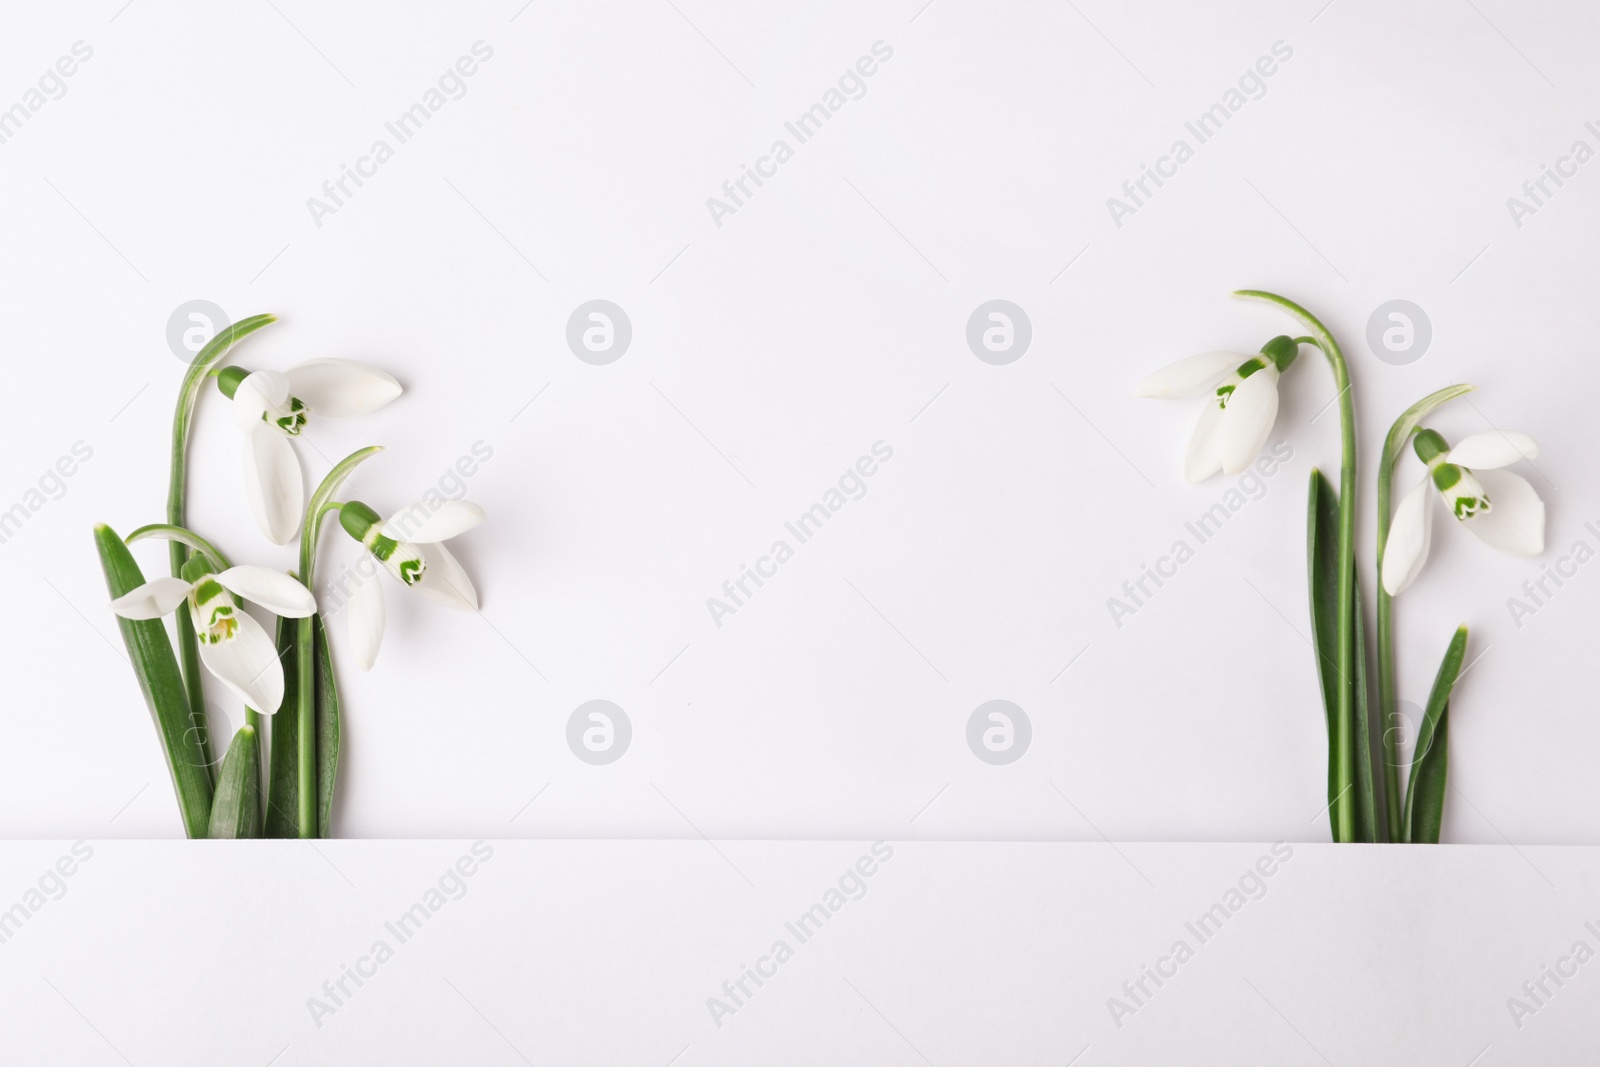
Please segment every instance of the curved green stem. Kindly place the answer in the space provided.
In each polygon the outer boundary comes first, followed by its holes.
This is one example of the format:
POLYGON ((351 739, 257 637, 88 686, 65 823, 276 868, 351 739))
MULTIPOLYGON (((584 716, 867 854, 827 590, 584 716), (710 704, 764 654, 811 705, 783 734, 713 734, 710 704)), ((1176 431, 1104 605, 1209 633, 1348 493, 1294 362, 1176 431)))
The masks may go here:
MULTIPOLYGON (((201 350, 192 362, 181 384, 173 418, 167 508, 167 522, 180 529, 186 523, 187 440, 199 391, 210 369, 236 341, 277 320, 271 315, 257 315, 224 327, 201 350)), ((206 727, 204 697, 197 638, 188 605, 178 608, 177 635, 185 689, 193 722, 200 728, 203 749, 208 768, 212 761, 209 731, 206 727)), ((173 577, 180 576, 189 554, 189 545, 175 539, 168 550, 173 577)))
POLYGON ((216 571, 226 570, 230 565, 225 555, 207 540, 194 532, 179 526, 167 524, 149 524, 135 530, 125 537, 125 543, 130 545, 137 541, 151 538, 166 539, 199 552, 206 557, 216 571))
POLYGON ((1398 708, 1397 685, 1393 646, 1392 599, 1380 580, 1391 521, 1392 481, 1394 472, 1406 446, 1424 417, 1447 402, 1474 390, 1471 384, 1459 384, 1440 389, 1408 408, 1393 424, 1386 437, 1378 479, 1377 502, 1377 566, 1379 577, 1377 597, 1378 693, 1383 738, 1386 819, 1392 841, 1402 840, 1403 816, 1398 779, 1398 749, 1394 721, 1398 708))
MULTIPOLYGON (((318 782, 316 752, 314 617, 297 619, 295 634, 296 649, 297 783, 297 825, 300 838, 318 837, 318 782)), ((317 548, 324 517, 336 508, 331 499, 355 467, 382 450, 382 446, 370 446, 351 454, 336 464, 313 493, 307 506, 301 535, 298 578, 307 589, 314 591, 314 572, 317 548)))
POLYGON ((1337 670, 1342 681, 1338 690, 1337 713, 1330 739, 1330 757, 1340 790, 1330 810, 1334 841, 1356 840, 1356 677, 1356 640, 1355 611, 1360 610, 1355 598, 1356 448, 1353 402, 1348 366, 1335 339, 1323 324, 1306 309, 1282 296, 1260 290, 1239 290, 1233 295, 1272 303, 1300 320, 1309 329, 1309 340, 1325 354, 1334 375, 1341 418, 1341 462, 1338 507, 1338 611, 1337 670))

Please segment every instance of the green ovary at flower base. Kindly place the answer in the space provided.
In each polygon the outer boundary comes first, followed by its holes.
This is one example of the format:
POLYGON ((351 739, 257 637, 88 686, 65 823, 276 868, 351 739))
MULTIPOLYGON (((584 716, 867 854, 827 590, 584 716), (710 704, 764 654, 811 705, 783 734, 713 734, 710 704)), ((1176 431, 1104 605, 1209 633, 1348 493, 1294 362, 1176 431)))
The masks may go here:
MULTIPOLYGON (((341 527, 365 548, 365 558, 374 560, 396 580, 428 599, 459 610, 477 611, 477 595, 470 578, 442 542, 477 526, 485 518, 481 507, 464 501, 418 502, 382 522, 374 509, 356 500, 338 506, 341 527)), ((376 660, 385 626, 386 612, 383 593, 375 568, 358 566, 352 570, 348 627, 359 665, 368 670, 376 660)))

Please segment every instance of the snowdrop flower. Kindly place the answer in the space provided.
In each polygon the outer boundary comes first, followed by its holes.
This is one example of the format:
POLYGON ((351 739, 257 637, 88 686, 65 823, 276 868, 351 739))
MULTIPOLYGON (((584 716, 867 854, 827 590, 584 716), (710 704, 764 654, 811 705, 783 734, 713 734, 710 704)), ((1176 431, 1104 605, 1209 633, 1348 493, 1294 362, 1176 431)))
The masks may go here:
POLYGON ((1452 449, 1438 432, 1424 428, 1415 436, 1414 451, 1428 467, 1427 475, 1399 503, 1385 544, 1381 576, 1385 590, 1393 597, 1413 583, 1427 559, 1431 544, 1433 513, 1430 484, 1460 524, 1492 547, 1512 556, 1534 556, 1544 549, 1545 505, 1527 480, 1502 468, 1518 460, 1538 456, 1537 443, 1524 433, 1498 431, 1469 435, 1452 449))
MULTIPOLYGON (((418 502, 382 522, 372 508, 355 500, 339 506, 340 525, 394 578, 426 598, 459 610, 477 611, 477 595, 469 577, 442 542, 477 526, 485 518, 481 507, 464 501, 418 502)), ((385 625, 384 595, 375 568, 357 568, 350 600, 349 633, 362 669, 370 669, 377 656, 385 625)))
POLYGON ((239 367, 224 368, 218 375, 219 389, 232 400, 236 424, 248 437, 244 466, 246 492, 260 530, 276 545, 291 541, 300 523, 304 507, 304 485, 300 462, 288 439, 300 436, 310 416, 354 417, 375 412, 399 396, 403 389, 391 375, 365 364, 344 359, 313 359, 280 372, 270 370, 251 372, 239 367))
POLYGON ((268 608, 280 616, 300 619, 316 613, 316 604, 311 592, 289 575, 262 566, 234 566, 214 574, 208 560, 196 554, 184 568, 184 578, 161 577, 140 586, 113 601, 110 608, 120 617, 143 621, 166 616, 187 601, 199 640, 199 654, 204 665, 252 710, 274 714, 282 703, 285 686, 283 670, 274 641, 260 624, 240 608, 235 595, 268 608))
POLYGON ((1229 352, 1209 352, 1183 359, 1142 379, 1135 394, 1143 398, 1176 398, 1206 396, 1206 402, 1188 445, 1185 462, 1185 477, 1191 484, 1203 481, 1220 470, 1230 475, 1244 471, 1262 449, 1275 422, 1279 403, 1278 380, 1298 355, 1298 345, 1293 338, 1278 336, 1264 345, 1260 355, 1250 356, 1229 352))

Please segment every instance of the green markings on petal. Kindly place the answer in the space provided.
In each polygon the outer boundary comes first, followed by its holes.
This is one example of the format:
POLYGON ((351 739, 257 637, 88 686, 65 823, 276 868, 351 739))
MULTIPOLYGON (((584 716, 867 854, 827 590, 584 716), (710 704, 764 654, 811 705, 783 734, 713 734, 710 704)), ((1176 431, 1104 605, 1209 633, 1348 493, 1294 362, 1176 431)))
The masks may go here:
POLYGON ((390 573, 407 586, 413 586, 422 580, 427 568, 418 549, 413 545, 403 542, 391 542, 392 547, 387 555, 378 557, 390 573))
POLYGON ((366 542, 367 549, 378 561, 387 563, 399 546, 397 541, 377 532, 375 528, 368 534, 366 542))
POLYGON ((199 640, 207 644, 218 644, 232 639, 236 636, 238 626, 237 605, 231 594, 212 578, 204 578, 198 582, 190 594, 191 617, 199 640))
MULTIPOLYGON (((288 413, 270 420, 271 424, 287 436, 298 436, 306 425, 308 412, 305 405, 299 398, 289 397, 288 413)), ((263 419, 268 421, 268 414, 264 412, 263 419)))
POLYGON ((1215 391, 1218 401, 1218 406, 1225 409, 1228 401, 1239 384, 1249 377, 1267 366, 1268 362, 1260 357, 1252 357, 1240 365, 1215 391))
POLYGON ((408 543, 399 541, 382 534, 375 525, 368 527, 363 543, 369 552, 396 578, 408 586, 416 585, 425 574, 426 566, 419 549, 408 543))
POLYGON ((1423 429, 1416 433, 1414 448, 1417 455, 1428 467, 1430 477, 1436 489, 1440 492, 1456 519, 1462 521, 1490 510, 1491 504, 1481 484, 1470 470, 1447 460, 1450 446, 1442 435, 1432 429, 1423 429))
POLYGON ((1458 465, 1446 462, 1436 462, 1431 471, 1431 477, 1435 486, 1441 493, 1457 519, 1463 521, 1476 515, 1488 512, 1491 508, 1491 504, 1481 484, 1469 470, 1458 465))

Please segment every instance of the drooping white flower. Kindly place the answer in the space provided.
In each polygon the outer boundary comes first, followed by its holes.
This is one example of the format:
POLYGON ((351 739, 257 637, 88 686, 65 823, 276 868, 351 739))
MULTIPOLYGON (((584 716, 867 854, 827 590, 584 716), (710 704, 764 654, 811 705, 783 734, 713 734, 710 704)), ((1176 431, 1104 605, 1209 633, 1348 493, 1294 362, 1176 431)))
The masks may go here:
POLYGON ((1426 561, 1431 547, 1433 512, 1431 498, 1437 495, 1463 527, 1497 550, 1513 556, 1536 556, 1544 547, 1545 506, 1535 490, 1523 477, 1500 469, 1520 459, 1536 459, 1539 447, 1528 434, 1500 430, 1467 436, 1452 449, 1439 433, 1424 429, 1417 434, 1413 448, 1429 469, 1423 479, 1403 498, 1397 508, 1386 541, 1381 575, 1384 588, 1393 597, 1413 583, 1426 561))
POLYGON ((213 574, 202 556, 195 556, 185 570, 187 578, 161 577, 146 583, 113 601, 110 608, 119 616, 137 620, 154 619, 172 613, 187 600, 199 642, 199 655, 207 668, 251 709, 268 714, 276 713, 283 699, 285 687, 283 669, 273 640, 255 619, 241 609, 234 595, 256 603, 284 617, 301 618, 316 614, 316 602, 311 592, 289 575, 262 566, 235 566, 213 574))
MULTIPOLYGON (((359 502, 344 503, 340 509, 341 525, 387 573, 431 601, 461 610, 477 611, 478 597, 470 578, 442 542, 477 526, 485 518, 481 507, 465 501, 446 501, 436 504, 418 502, 382 522, 371 508, 359 502)), ((352 576, 353 586, 350 594, 348 630, 361 668, 370 669, 377 656, 385 626, 384 596, 376 568, 356 568, 352 576)))
POLYGON ((1251 356, 1230 352, 1209 352, 1183 359, 1144 378, 1135 390, 1138 397, 1169 399, 1204 395, 1207 399, 1190 439, 1185 460, 1185 478, 1192 483, 1202 482, 1220 470, 1230 475, 1244 471, 1261 451, 1274 424, 1279 404, 1278 380, 1298 354, 1298 344, 1284 335, 1270 340, 1259 355, 1251 356))
POLYGON ((236 425, 248 436, 244 460, 245 487, 252 511, 263 534, 278 545, 291 541, 300 523, 304 507, 304 482, 300 462, 288 439, 300 436, 311 417, 352 417, 375 412, 399 396, 403 389, 393 377, 381 370, 356 361, 329 358, 306 361, 283 372, 268 370, 252 372, 236 367, 225 368, 218 376, 219 388, 231 398, 236 425))

